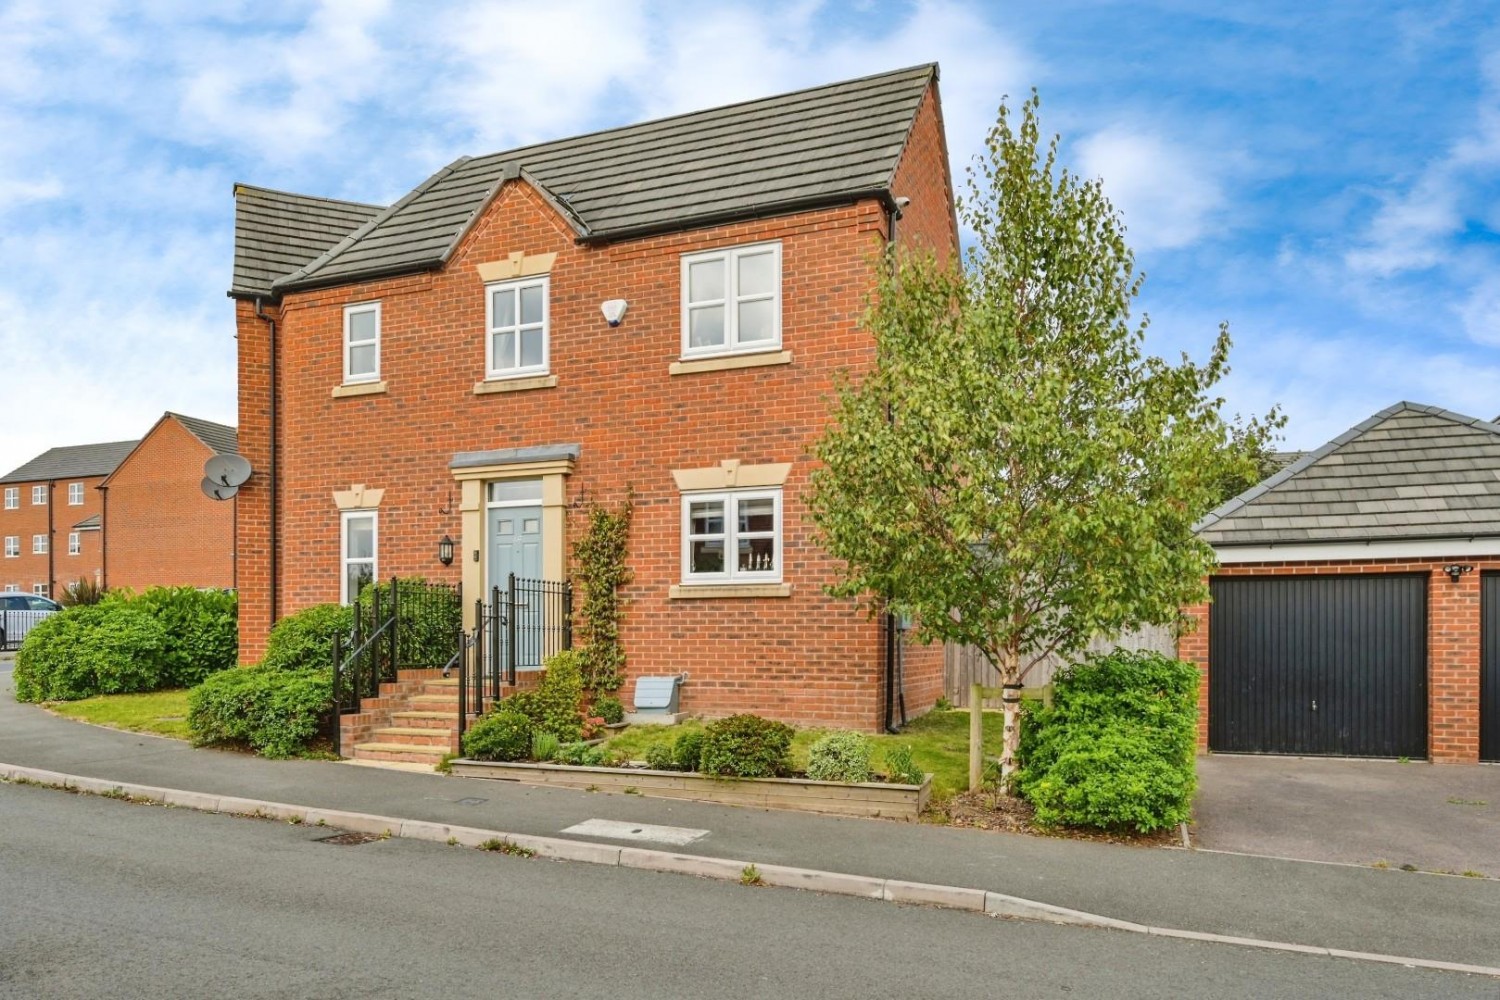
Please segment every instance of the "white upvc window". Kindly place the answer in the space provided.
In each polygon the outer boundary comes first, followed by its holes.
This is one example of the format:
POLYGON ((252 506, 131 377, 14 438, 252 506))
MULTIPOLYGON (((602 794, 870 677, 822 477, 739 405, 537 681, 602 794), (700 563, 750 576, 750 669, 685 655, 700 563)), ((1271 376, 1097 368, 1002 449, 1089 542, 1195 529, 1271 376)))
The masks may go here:
POLYGON ((20 492, 19 487, 6 487, 4 490, 4 509, 18 509, 20 504, 19 497, 20 492))
POLYGON ((68 539, 68 555, 73 556, 81 555, 81 532, 69 532, 68 539))
POLYGON ((4 592, 11 593, 16 593, 20 591, 19 585, 11 583, 5 585, 4 592))
POLYGON ((372 510, 343 511, 341 538, 341 602, 351 605, 365 586, 374 582, 377 574, 378 529, 376 512, 372 510))
POLYGON ((15 558, 20 556, 20 536, 5 536, 4 541, 4 556, 7 558, 15 558))
POLYGON ((549 368, 550 336, 550 278, 541 276, 486 285, 486 377, 492 379, 547 373, 549 368))
POLYGON ((46 583, 38 582, 33 585, 33 594, 39 596, 48 596, 48 586, 46 583))
POLYGON ((772 242, 686 255, 681 258, 682 357, 761 352, 781 349, 781 244, 772 242))
POLYGON ((32 505, 46 505, 47 501, 47 497, 46 493, 47 489, 44 485, 36 485, 32 487, 32 505))
POLYGON ((79 506, 84 504, 84 484, 80 482, 69 483, 68 490, 68 504, 72 506, 79 506))
POLYGON ((345 306, 343 316, 343 339, 344 383, 351 384, 378 381, 380 376, 381 303, 373 302, 345 306))
POLYGON ((46 534, 33 534, 32 539, 33 546, 32 549, 33 554, 46 554, 48 550, 48 538, 46 534))
POLYGON ((682 494, 682 577, 684 584, 705 584, 782 582, 782 490, 775 489, 682 494))

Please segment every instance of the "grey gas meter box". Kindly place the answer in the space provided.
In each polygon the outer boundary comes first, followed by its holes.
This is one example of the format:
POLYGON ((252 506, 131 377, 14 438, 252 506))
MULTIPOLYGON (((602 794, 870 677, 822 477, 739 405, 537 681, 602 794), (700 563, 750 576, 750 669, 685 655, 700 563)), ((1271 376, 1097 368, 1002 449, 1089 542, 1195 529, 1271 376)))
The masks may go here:
POLYGON ((641 677, 637 679, 633 703, 636 713, 642 715, 670 715, 678 712, 679 694, 679 686, 684 677, 680 675, 641 677))

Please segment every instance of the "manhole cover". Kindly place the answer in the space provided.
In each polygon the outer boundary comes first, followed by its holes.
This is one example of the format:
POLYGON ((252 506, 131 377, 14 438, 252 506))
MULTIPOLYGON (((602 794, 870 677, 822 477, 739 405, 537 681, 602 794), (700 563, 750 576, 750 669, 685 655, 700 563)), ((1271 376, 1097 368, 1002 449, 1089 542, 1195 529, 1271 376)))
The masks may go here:
POLYGON ((469 806, 476 806, 484 803, 488 800, 486 798, 472 797, 467 797, 456 800, 457 804, 469 806))
POLYGON ((344 832, 321 838, 316 842, 341 846, 359 845, 383 839, 380 835, 356 832, 344 832))

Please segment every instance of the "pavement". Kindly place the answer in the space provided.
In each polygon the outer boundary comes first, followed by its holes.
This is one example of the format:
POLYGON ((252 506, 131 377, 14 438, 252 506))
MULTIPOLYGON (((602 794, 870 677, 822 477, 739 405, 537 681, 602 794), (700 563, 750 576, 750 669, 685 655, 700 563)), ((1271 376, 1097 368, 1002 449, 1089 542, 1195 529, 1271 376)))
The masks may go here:
POLYGON ((520 786, 509 782, 382 770, 321 761, 271 761, 236 753, 194 749, 178 741, 103 729, 65 720, 13 701, 7 672, 0 668, 0 762, 117 781, 503 831, 532 836, 597 841, 567 830, 591 819, 701 831, 702 836, 670 849, 686 857, 719 858, 986 890, 1144 925, 1485 966, 1500 963, 1500 881, 1281 860, 1207 851, 1151 849, 961 829, 520 786))

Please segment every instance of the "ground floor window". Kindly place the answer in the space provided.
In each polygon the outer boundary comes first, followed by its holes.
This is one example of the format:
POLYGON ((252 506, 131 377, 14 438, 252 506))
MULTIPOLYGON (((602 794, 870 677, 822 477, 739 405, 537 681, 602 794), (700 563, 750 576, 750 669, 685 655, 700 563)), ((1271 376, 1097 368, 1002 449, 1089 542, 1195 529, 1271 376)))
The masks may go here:
POLYGON ((781 489, 684 494, 682 515, 683 581, 688 584, 699 583, 780 582, 782 577, 781 542, 782 534, 781 489))
POLYGON ((341 543, 342 563, 341 602, 348 604, 356 600, 363 587, 373 582, 377 573, 377 513, 372 510, 347 511, 342 514, 342 534, 341 543))
POLYGON ((35 583, 33 587, 33 594, 40 596, 48 596, 48 585, 45 583, 35 583))

